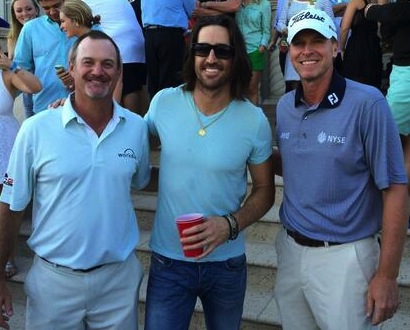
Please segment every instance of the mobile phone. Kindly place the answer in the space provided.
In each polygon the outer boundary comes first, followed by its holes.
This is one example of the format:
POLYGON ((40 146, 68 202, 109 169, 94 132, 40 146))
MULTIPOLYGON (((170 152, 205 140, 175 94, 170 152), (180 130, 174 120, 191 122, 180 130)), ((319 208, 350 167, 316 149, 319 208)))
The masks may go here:
POLYGON ((55 68, 56 72, 63 71, 65 69, 63 65, 57 64, 59 65, 55 65, 55 68))

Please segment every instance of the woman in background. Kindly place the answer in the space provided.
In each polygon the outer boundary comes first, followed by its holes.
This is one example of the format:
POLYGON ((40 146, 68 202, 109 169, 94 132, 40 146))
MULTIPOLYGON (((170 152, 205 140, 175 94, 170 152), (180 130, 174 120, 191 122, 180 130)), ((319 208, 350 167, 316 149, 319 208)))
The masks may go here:
MULTIPOLYGON (((7 55, 11 62, 14 57, 15 46, 23 26, 26 22, 39 16, 40 12, 39 6, 35 0, 12 0, 10 5, 11 13, 11 22, 9 32, 7 38, 7 55)), ((15 261, 14 251, 6 264, 5 275, 7 279, 13 276, 17 273, 17 267, 15 261)), ((31 94, 23 93, 23 101, 26 118, 33 114, 32 96, 31 94)), ((4 160, 3 163, 3 169, 1 165, 1 157, 7 158, 3 154, 2 148, 2 143, 8 144, 5 138, 4 142, 2 136, 2 141, 0 141, 0 165, 0 176, 3 176, 4 160)), ((8 112, 8 109, 0 109, 0 117, 3 116, 4 111, 8 112)), ((12 121, 10 129, 14 131, 16 122, 12 121)), ((0 103, 2 106, 6 99, 0 99, 0 103)), ((0 193, 2 187, 0 184, 0 193)), ((7 120, 11 120, 8 116, 7 120)), ((13 105, 14 103, 14 97, 13 99, 13 105)))
MULTIPOLYGON (((38 93, 42 88, 40 81, 31 73, 20 68, 5 55, 0 48, 0 130, 1 134, 0 143, 0 177, 2 178, 0 182, 0 194, 2 190, 2 182, 7 182, 5 175, 11 150, 20 125, 13 112, 14 100, 20 91, 28 93, 38 93)), ((14 253, 12 253, 5 267, 5 277, 9 278, 15 275, 17 272, 14 253)))
POLYGON ((16 43, 22 28, 25 23, 30 20, 39 16, 40 10, 39 6, 35 0, 13 0, 11 3, 11 25, 7 39, 7 45, 8 57, 13 60, 14 56, 14 51, 16 43))
MULTIPOLYGON (((12 0, 10 8, 11 8, 11 25, 7 39, 7 47, 8 57, 13 61, 16 43, 24 24, 28 21, 37 17, 40 15, 40 8, 38 4, 35 0, 12 0)), ((32 95, 30 94, 23 93, 23 103, 26 117, 30 117, 34 114, 33 110, 33 106, 32 95)))
POLYGON ((340 44, 342 59, 342 67, 341 74, 345 77, 381 89, 382 71, 383 67, 382 60, 382 51, 378 34, 378 22, 366 20, 364 16, 364 12, 365 6, 371 1, 365 0, 351 0, 348 4, 343 17, 341 28, 341 35, 340 44), (351 33, 348 40, 349 30, 351 33))
POLYGON ((65 32, 68 38, 75 36, 79 37, 95 28, 94 25, 99 25, 101 17, 98 15, 94 16, 90 7, 84 2, 80 0, 66 0, 60 9, 60 25, 61 29, 65 32))
POLYGON ((262 72, 265 66, 265 53, 270 39, 271 17, 271 6, 269 0, 243 0, 240 8, 236 13, 236 21, 244 37, 248 57, 251 63, 252 71, 252 75, 249 87, 249 100, 257 106, 259 103, 259 86, 262 76, 262 72))

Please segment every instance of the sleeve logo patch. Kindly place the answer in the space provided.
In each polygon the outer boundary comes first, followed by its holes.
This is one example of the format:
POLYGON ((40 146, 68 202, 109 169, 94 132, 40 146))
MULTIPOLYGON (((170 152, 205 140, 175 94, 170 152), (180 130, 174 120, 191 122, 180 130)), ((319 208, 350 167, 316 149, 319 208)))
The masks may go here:
POLYGON ((6 172, 4 176, 3 185, 4 185, 8 186, 13 187, 14 181, 11 177, 10 178, 6 172))

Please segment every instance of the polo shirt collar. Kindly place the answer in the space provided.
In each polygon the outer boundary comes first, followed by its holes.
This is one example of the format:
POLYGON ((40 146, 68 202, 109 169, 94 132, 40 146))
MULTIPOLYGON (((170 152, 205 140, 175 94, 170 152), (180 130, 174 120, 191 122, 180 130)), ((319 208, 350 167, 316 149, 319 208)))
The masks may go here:
MULTIPOLYGON (((67 97, 67 98, 62 109, 62 123, 65 128, 67 126, 69 122, 76 119, 78 123, 84 123, 84 121, 73 108, 71 100, 74 96, 74 92, 67 97)), ((120 106, 119 106, 117 102, 113 101, 114 105, 113 114, 112 120, 113 119, 115 123, 117 123, 122 119, 126 119, 125 113, 125 109, 124 109, 120 106)))
POLYGON ((46 15, 43 16, 45 16, 45 20, 49 23, 51 24, 55 24, 59 26, 59 25, 60 24, 55 21, 51 19, 46 15))
MULTIPOLYGON (((316 109, 325 108, 334 108, 338 107, 343 98, 345 94, 346 86, 346 82, 345 78, 341 76, 337 73, 334 68, 331 82, 329 88, 324 97, 316 109)), ((295 107, 303 103, 302 96, 303 98, 303 91, 301 83, 296 90, 295 95, 295 107)))

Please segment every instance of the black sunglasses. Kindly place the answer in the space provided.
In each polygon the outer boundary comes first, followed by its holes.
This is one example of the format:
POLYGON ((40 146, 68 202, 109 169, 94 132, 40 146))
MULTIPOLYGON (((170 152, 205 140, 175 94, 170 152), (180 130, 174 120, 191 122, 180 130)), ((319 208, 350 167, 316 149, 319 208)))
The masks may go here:
POLYGON ((225 44, 218 44, 212 45, 208 43, 193 43, 192 46, 192 50, 195 56, 206 57, 210 56, 209 55, 211 50, 214 50, 214 53, 217 58, 222 59, 229 59, 233 57, 234 53, 234 49, 232 46, 225 44))

